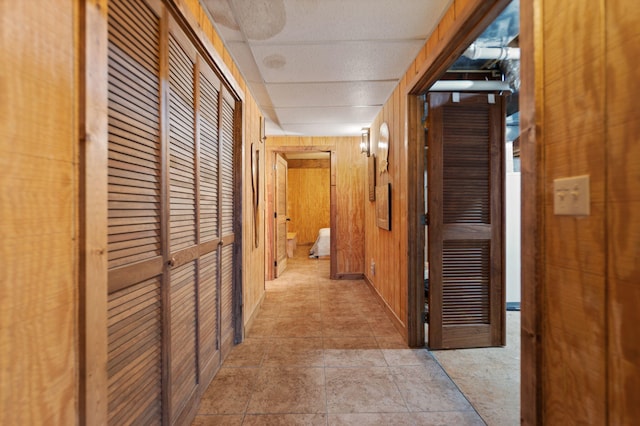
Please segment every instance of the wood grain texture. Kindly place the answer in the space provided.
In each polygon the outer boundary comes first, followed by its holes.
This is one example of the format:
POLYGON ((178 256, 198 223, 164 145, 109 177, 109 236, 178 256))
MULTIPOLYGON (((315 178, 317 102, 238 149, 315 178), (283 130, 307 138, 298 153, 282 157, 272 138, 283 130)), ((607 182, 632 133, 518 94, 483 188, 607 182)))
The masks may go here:
POLYGON ((640 289, 638 282, 640 275, 640 209, 640 145, 637 138, 640 133, 640 114, 637 105, 640 89, 637 82, 640 52, 640 9, 633 1, 625 0, 616 2, 607 1, 605 7, 606 61, 607 65, 606 86, 607 160, 606 229, 608 253, 607 287, 608 291, 607 309, 608 315, 608 351, 607 355, 609 424, 622 424, 630 419, 640 418, 640 408, 636 397, 640 391, 640 328, 634 325, 639 321, 640 289))
POLYGON ((102 172, 108 168, 108 128, 107 107, 108 91, 107 0, 87 1, 79 17, 85 23, 81 28, 80 40, 84 45, 85 57, 79 71, 80 111, 80 138, 84 140, 80 147, 80 266, 79 271, 80 333, 79 358, 80 364, 78 417, 85 420, 87 424, 105 424, 107 420, 107 352, 108 348, 107 327, 107 296, 108 292, 107 261, 107 198, 108 186, 106 174, 102 172), (92 218, 90 227, 87 218, 92 218))
POLYGON ((337 237, 335 240, 336 248, 337 274, 359 274, 364 273, 364 217, 365 199, 368 199, 367 186, 366 156, 360 153, 359 146, 359 138, 345 138, 336 143, 336 176, 335 180, 336 192, 336 214, 335 229, 337 237))
POLYGON ((330 168, 288 168, 287 211, 291 220, 288 225, 288 231, 297 233, 297 244, 312 244, 317 238, 319 228, 330 228, 330 168))
POLYGON ((78 211, 77 158, 78 154, 77 109, 77 50, 78 10, 72 1, 55 3, 43 2, 0 2, 0 49, 3 53, 3 64, 0 71, 2 99, 0 106, 0 191, 3 195, 0 210, 0 255, 7 261, 0 274, 1 310, 0 315, 0 424, 74 424, 77 418, 78 336, 78 277, 78 211))
POLYGON ((520 127, 522 191, 522 219, 521 242, 521 278, 522 282, 521 321, 521 416, 523 425, 539 425, 542 420, 542 387, 543 375, 541 338, 542 328, 541 306, 543 301, 542 282, 539 272, 542 268, 542 254, 544 250, 543 226, 544 216, 544 191, 542 166, 544 158, 541 140, 543 133, 543 118, 540 99, 542 95, 544 58, 542 54, 542 21, 540 17, 541 9, 535 0, 522 0, 520 5, 521 9, 521 27, 520 34, 521 56, 520 127))
POLYGON ((543 143, 545 152, 544 165, 545 206, 538 206, 545 211, 543 274, 544 286, 542 347, 543 353, 544 420, 553 424, 567 421, 602 424, 606 422, 606 340, 605 265, 606 259, 604 198, 606 166, 602 159, 606 158, 605 129, 605 94, 603 90, 605 76, 603 11, 599 8, 587 8, 577 2, 562 5, 547 0, 543 3, 544 71, 544 97, 541 101, 545 125, 543 143), (553 180, 557 178, 589 173, 591 189, 591 214, 586 217, 553 216, 553 180), (571 37, 567 38, 566 28, 571 28, 571 37))

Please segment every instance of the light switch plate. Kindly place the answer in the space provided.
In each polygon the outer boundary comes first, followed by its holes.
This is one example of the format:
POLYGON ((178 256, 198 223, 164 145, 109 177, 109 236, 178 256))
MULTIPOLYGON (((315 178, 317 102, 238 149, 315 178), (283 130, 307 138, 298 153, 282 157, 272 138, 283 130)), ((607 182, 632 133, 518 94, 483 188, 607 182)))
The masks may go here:
POLYGON ((571 177, 554 179, 554 215, 560 215, 586 216, 590 215, 590 179, 589 175, 583 175, 571 177))

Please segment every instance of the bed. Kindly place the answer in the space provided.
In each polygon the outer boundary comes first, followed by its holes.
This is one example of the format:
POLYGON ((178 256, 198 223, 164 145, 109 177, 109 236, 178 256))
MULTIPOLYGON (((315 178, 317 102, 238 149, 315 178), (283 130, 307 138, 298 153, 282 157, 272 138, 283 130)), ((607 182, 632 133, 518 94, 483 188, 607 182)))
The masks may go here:
POLYGON ((310 250, 309 257, 317 258, 323 256, 330 256, 330 228, 321 228, 318 233, 318 237, 310 250))

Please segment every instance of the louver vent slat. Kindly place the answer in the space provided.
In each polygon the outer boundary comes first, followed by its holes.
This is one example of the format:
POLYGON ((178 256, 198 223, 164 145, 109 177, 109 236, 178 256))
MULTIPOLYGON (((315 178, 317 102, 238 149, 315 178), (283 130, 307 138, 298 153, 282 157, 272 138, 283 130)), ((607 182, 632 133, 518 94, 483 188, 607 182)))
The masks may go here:
POLYGON ((443 185, 446 190, 443 195, 443 215, 445 224, 490 224, 490 153, 488 108, 464 108, 445 106, 444 113, 447 118, 443 124, 443 137, 447 142, 443 147, 443 185))
POLYGON ((200 109, 201 116, 200 127, 200 223, 201 241, 209 241, 218 237, 218 152, 219 148, 218 129, 218 106, 219 92, 211 82, 201 73, 200 88, 200 109))
POLYGON ((196 201, 195 166, 193 63, 172 35, 169 38, 169 139, 170 173, 170 244, 172 253, 196 244, 196 201))
POLYGON ((234 111, 233 107, 225 98, 222 104, 222 133, 221 137, 222 149, 221 168, 222 180, 221 184, 222 208, 222 235, 233 234, 234 205, 233 207, 234 193, 234 177, 233 170, 234 158, 233 139, 234 131, 233 133, 234 111))
POLYGON ((159 80, 157 76, 159 60, 159 19, 139 1, 129 2, 114 1, 109 10, 108 77, 109 82, 108 105, 109 142, 108 179, 109 206, 108 215, 108 254, 109 268, 115 268, 155 257, 160 254, 160 201, 159 80), (142 24, 133 25, 134 21, 142 24))
POLYGON ((443 309, 442 320, 443 325, 489 324, 490 302, 490 242, 485 240, 459 240, 457 241, 445 241, 443 245, 442 262, 442 305, 443 309))

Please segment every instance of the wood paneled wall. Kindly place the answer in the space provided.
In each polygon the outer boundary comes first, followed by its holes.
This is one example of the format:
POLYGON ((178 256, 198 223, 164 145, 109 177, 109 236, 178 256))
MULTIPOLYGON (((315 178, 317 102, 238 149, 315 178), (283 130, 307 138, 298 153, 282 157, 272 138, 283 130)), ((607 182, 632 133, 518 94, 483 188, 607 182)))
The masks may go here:
POLYGON ((559 3, 546 0, 523 1, 523 19, 529 20, 522 35, 526 46, 534 49, 529 60, 523 63, 524 83, 533 83, 522 102, 526 105, 524 130, 536 137, 526 137, 527 149, 521 153, 528 183, 539 201, 535 209, 539 241, 523 226, 523 255, 534 254, 539 260, 533 269, 523 270, 523 286, 529 297, 537 299, 538 321, 523 317, 523 336, 539 336, 541 344, 537 370, 539 380, 536 391, 541 402, 537 422, 550 423, 626 424, 640 417, 637 395, 640 391, 640 333, 638 329, 640 295, 639 278, 640 204, 640 146, 637 141, 640 124, 640 114, 635 104, 640 92, 635 76, 640 60, 640 11, 632 0, 604 1, 595 6, 589 2, 559 3), (585 217, 557 216, 553 214, 553 181, 558 178, 584 174, 590 175, 591 214, 585 217))
POLYGON ((78 252, 78 170, 76 57, 77 11, 72 1, 48 2, 0 2, 0 49, 2 53, 0 119, 0 253, 5 261, 0 276, 0 424, 77 424, 78 334, 77 330, 78 252))
MULTIPOLYGON (((317 149, 332 152, 332 164, 331 189, 336 204, 331 206, 335 228, 336 240, 336 255, 332 260, 335 264, 334 277, 340 279, 347 279, 361 277, 364 271, 364 224, 364 203, 366 179, 366 157, 359 152, 360 137, 268 137, 267 142, 268 147, 271 152, 281 151, 286 152, 305 151, 317 149)), ((271 171, 271 164, 267 164, 267 169, 271 171)), ((272 256, 267 251, 267 259, 272 256)))
POLYGON ((288 225, 288 232, 296 232, 297 244, 311 244, 317 239, 319 228, 328 228, 330 224, 330 168, 294 168, 288 167, 287 198, 287 213, 291 220, 288 225))

